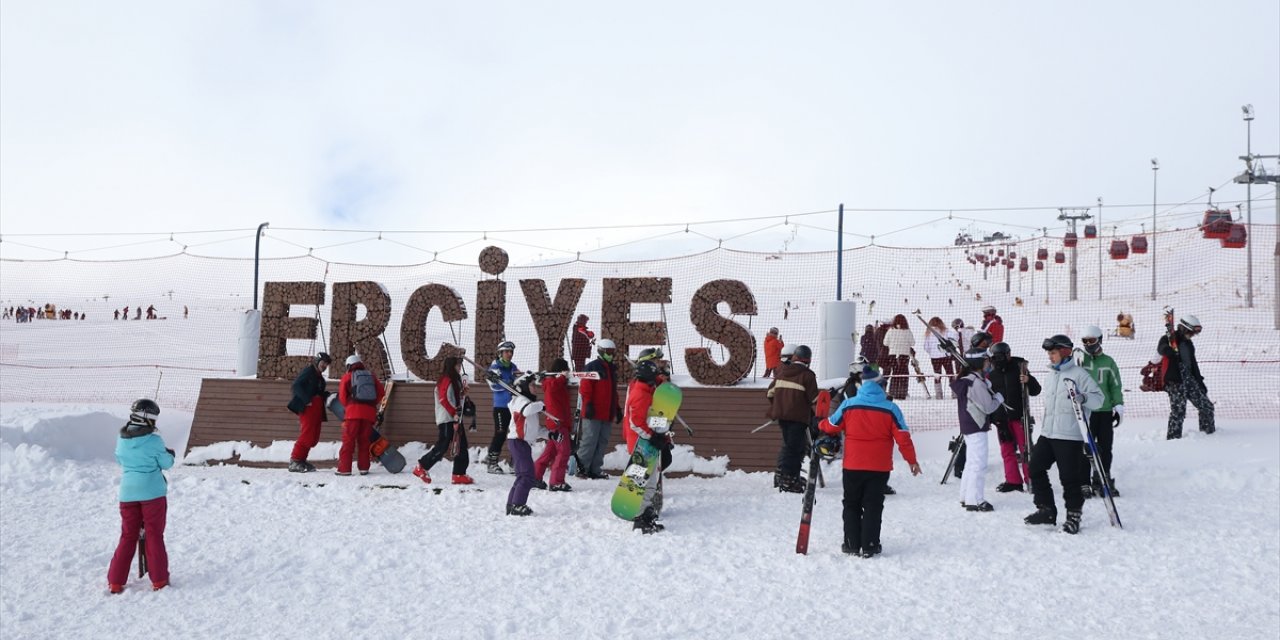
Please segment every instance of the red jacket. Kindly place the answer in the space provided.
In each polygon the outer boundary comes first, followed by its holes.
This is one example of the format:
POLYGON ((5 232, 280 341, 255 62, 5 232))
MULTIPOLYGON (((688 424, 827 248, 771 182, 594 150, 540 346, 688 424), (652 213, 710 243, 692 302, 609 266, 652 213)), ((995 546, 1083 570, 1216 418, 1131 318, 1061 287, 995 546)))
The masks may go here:
POLYGON ((594 338, 594 333, 588 329, 585 324, 575 324, 573 328, 573 333, 571 343, 571 359, 576 363, 584 362, 591 355, 591 345, 594 338))
POLYGON ((568 378, 563 375, 554 375, 544 379, 541 383, 544 394, 544 410, 547 415, 546 426, 549 431, 558 431, 564 434, 568 434, 572 427, 572 411, 570 407, 568 384, 568 378))
POLYGON ((904 459, 910 464, 917 464, 913 441, 902 420, 901 411, 886 398, 883 388, 878 383, 866 383, 861 386, 857 395, 847 400, 828 418, 824 418, 818 426, 823 432, 834 435, 843 433, 845 437, 844 447, 843 468, 847 470, 893 471, 893 448, 895 441, 904 459), (834 417, 837 423, 829 422, 834 417))
POLYGON ((764 349, 765 367, 768 369, 774 369, 779 366, 782 348, 786 345, 781 339, 773 334, 769 334, 765 337, 764 344, 764 349))
POLYGON ((371 422, 376 420, 378 406, 381 402, 385 393, 383 385, 377 378, 376 373, 373 377, 377 393, 376 401, 372 404, 356 401, 352 396, 353 392, 351 379, 353 371, 366 368, 363 363, 356 363, 342 376, 339 386, 339 398, 344 408, 344 420, 367 420, 371 422))
POLYGON ((624 419, 624 435, 626 439, 628 452, 632 451, 638 438, 642 435, 647 438, 653 435, 647 421, 649 408, 652 404, 655 386, 639 380, 633 380, 628 390, 626 413, 624 419))
POLYGON ((1003 342, 1004 329, 1002 319, 999 315, 993 315, 991 319, 984 322, 981 330, 992 336, 992 344, 999 342, 1003 342))
POLYGON ((599 380, 582 379, 580 386, 580 393, 583 405, 582 418, 601 421, 611 421, 614 417, 615 409, 620 407, 617 390, 615 365, 598 358, 587 364, 586 371, 595 372, 599 376, 599 380))

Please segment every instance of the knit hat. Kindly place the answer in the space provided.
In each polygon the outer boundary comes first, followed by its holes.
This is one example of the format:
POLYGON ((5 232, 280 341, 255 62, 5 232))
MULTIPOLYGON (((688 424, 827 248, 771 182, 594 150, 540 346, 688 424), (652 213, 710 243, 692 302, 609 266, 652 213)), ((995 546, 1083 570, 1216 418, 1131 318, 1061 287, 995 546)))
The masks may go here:
POLYGON ((864 366, 860 377, 863 382, 880 382, 882 375, 878 366, 871 364, 869 364, 864 366))

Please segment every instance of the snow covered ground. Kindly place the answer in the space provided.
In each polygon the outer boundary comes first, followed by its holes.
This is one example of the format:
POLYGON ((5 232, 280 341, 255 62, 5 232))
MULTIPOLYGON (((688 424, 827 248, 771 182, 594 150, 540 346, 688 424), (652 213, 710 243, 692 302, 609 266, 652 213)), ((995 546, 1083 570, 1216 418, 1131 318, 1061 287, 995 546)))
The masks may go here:
MULTIPOLYGON (((1031 509, 1029 496, 993 492, 1002 475, 994 451, 986 485, 994 513, 969 513, 958 507, 958 483, 940 486, 949 431, 916 434, 924 475, 912 479, 899 459, 892 483, 900 493, 887 499, 881 558, 864 560, 841 555, 839 465, 824 469, 831 486, 818 492, 810 556, 794 554, 801 496, 771 491, 769 474, 733 472, 718 478, 679 478, 667 482, 666 533, 646 538, 610 514, 608 503, 614 482, 577 480, 572 494, 533 492, 531 519, 502 515, 511 476, 478 475, 476 487, 424 486, 407 473, 389 477, 378 467, 366 478, 242 468, 177 466, 170 473, 168 539, 173 585, 160 593, 135 578, 122 596, 107 595, 105 573, 120 527, 115 493, 120 474, 111 454, 121 406, 5 405, 0 412, 0 632, 3 638, 177 637, 417 638, 731 638, 848 637, 1276 638, 1280 631, 1280 436, 1274 420, 1223 420, 1213 437, 1197 433, 1192 410, 1183 441, 1163 441, 1163 420, 1134 419, 1117 432, 1115 469, 1125 530, 1111 529, 1100 501, 1089 501, 1078 537, 1020 522, 1031 509)), ((160 431, 172 447, 184 442, 191 415, 165 410, 160 431)))

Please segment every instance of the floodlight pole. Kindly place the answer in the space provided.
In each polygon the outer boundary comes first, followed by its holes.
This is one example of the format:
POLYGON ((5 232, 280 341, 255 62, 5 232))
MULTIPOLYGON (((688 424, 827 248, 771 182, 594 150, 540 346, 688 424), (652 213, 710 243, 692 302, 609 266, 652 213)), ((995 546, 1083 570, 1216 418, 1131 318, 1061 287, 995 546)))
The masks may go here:
POLYGON ((258 226, 255 236, 255 249, 254 272, 253 303, 253 309, 257 311, 258 305, 258 290, 259 268, 260 244, 260 240, 263 234, 264 229, 269 226, 269 222, 264 222, 258 226))
POLYGON ((842 202, 838 209, 837 249, 837 280, 836 301, 842 300, 842 277, 843 255, 843 230, 844 206, 842 202))
POLYGON ((1102 216, 1103 198, 1097 196, 1098 214, 1097 219, 1098 243, 1098 279, 1099 287, 1098 298, 1101 302, 1103 298, 1103 274, 1102 276, 1103 264, 1102 247, 1104 242, 1102 216))
POLYGON ((1157 194, 1159 162, 1157 158, 1151 158, 1151 164, 1153 175, 1152 227, 1151 240, 1150 244, 1152 283, 1151 288, 1151 300, 1155 301, 1157 297, 1156 246, 1156 238, 1157 234, 1156 223, 1157 194))
POLYGON ((1247 165, 1246 202, 1247 211, 1246 226, 1247 230, 1246 251, 1247 268, 1246 275, 1246 308, 1253 308, 1253 271, 1252 248, 1253 243, 1251 187, 1253 183, 1253 159, 1251 151, 1251 124, 1254 118, 1253 107, 1249 104, 1242 107, 1247 130, 1247 165))

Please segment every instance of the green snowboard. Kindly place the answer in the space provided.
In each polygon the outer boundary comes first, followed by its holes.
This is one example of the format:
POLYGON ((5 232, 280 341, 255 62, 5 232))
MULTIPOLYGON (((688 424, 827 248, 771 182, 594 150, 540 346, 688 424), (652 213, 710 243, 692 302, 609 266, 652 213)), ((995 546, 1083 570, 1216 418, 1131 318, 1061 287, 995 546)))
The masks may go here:
MULTIPOLYGON (((661 502, 661 469, 659 469, 660 451, 653 447, 647 439, 639 438, 617 488, 613 495, 611 505, 613 513, 624 520, 633 520, 651 505, 659 511, 661 502)), ((682 399, 682 390, 669 382, 665 382, 656 388, 648 415, 649 424, 655 431, 666 432, 674 422, 682 399)))

